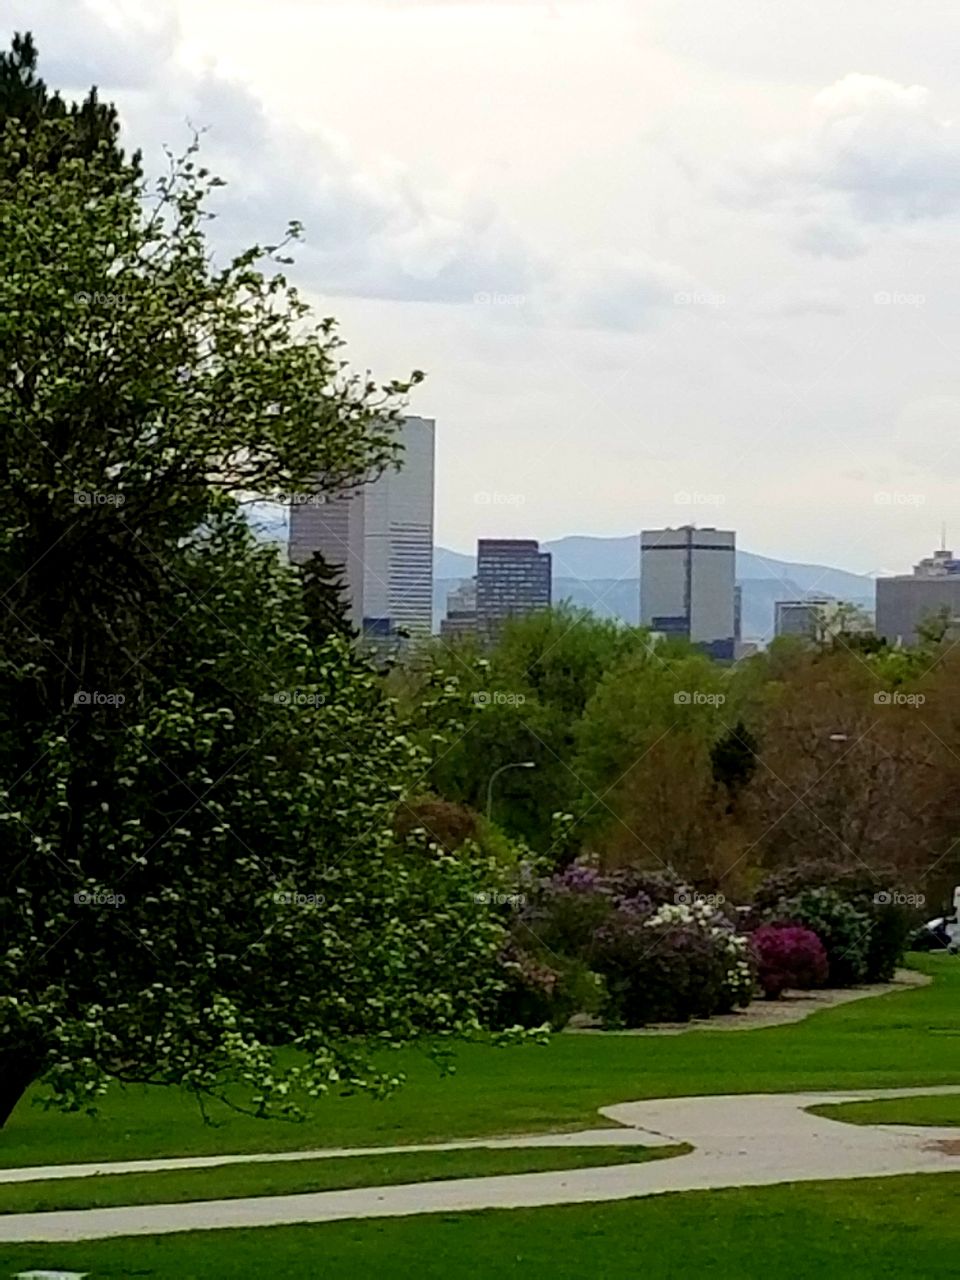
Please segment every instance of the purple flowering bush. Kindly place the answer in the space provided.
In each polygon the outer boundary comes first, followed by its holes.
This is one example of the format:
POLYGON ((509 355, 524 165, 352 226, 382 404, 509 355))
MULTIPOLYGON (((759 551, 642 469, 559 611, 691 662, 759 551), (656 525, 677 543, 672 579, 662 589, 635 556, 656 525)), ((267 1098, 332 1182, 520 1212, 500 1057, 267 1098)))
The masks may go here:
POLYGON ((825 985, 829 975, 828 956, 821 940, 812 930, 798 925, 782 925, 773 924, 760 927, 752 934, 752 943, 757 965, 757 979, 766 999, 777 999, 786 988, 807 989, 825 985))
POLYGON ((528 896, 528 903, 514 922, 504 1009, 519 1009, 523 1025, 561 1024, 575 1011, 600 1011, 607 1025, 638 1026, 657 1021, 679 1021, 726 1011, 750 1001, 754 983, 750 945, 720 910, 698 899, 673 875, 622 871, 606 874, 587 864, 576 863, 537 884, 528 896), (532 1008, 547 1014, 534 1024, 532 1008))

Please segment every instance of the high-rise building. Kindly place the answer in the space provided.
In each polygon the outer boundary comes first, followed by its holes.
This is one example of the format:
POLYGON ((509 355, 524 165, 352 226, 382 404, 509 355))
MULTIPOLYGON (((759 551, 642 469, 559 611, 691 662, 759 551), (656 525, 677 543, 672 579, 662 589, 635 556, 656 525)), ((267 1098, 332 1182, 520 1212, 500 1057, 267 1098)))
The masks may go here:
POLYGON ((549 607, 552 599, 551 568, 551 554, 540 550, 536 540, 500 539, 480 539, 478 543, 476 587, 476 605, 478 629, 483 635, 494 635, 507 618, 524 615, 549 607))
POLYGON ((434 470, 435 420, 408 416, 402 423, 399 437, 403 447, 401 470, 389 469, 372 482, 347 493, 299 495, 291 505, 289 559, 302 564, 317 550, 342 573, 353 623, 369 634, 387 636, 401 629, 414 634, 430 633, 432 623, 434 470))
POLYGON ((944 614, 951 628, 960 626, 960 563, 949 550, 943 548, 916 564, 912 574, 877 578, 876 583, 876 633, 891 644, 913 645, 918 640, 918 627, 925 621, 944 614))
POLYGON ((823 596, 797 600, 775 601, 775 636, 797 636, 815 639, 820 637, 828 626, 831 614, 835 612, 838 602, 829 597, 823 596))
POLYGON ((684 525, 677 529, 646 530, 641 533, 641 624, 666 635, 687 639, 717 658, 730 659, 734 657, 737 628, 735 597, 735 532, 684 525))
POLYGON ((402 425, 403 465, 399 471, 389 470, 368 487, 365 496, 365 540, 363 600, 364 631, 376 635, 389 635, 401 628, 413 634, 429 634, 432 628, 435 426, 434 419, 406 417, 402 425))
POLYGON ((476 579, 472 578, 448 592, 445 617, 440 621, 440 636, 446 639, 475 635, 477 631, 477 588, 476 579))
POLYGON ((351 493, 330 495, 319 493, 297 495, 291 503, 289 534, 289 558, 293 563, 304 564, 318 550, 327 563, 338 570, 344 586, 344 597, 348 603, 350 621, 358 631, 362 626, 365 541, 364 515, 365 511, 364 488, 351 493))

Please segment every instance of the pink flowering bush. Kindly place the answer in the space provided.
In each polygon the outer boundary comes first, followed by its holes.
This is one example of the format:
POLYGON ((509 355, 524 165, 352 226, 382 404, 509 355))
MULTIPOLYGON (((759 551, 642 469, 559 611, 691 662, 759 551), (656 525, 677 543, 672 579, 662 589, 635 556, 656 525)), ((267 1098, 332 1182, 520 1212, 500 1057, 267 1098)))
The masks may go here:
POLYGON ((766 999, 777 999, 786 988, 806 989, 825 985, 829 972, 828 957, 820 938, 811 930, 798 925, 769 924, 759 928, 752 934, 752 943, 757 965, 757 979, 766 999))

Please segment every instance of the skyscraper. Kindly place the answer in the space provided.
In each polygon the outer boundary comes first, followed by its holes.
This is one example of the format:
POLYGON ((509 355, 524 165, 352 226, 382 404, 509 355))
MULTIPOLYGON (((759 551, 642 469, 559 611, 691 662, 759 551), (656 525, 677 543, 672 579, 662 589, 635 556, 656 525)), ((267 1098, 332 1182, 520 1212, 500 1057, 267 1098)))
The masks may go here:
POLYGON ((348 493, 299 495, 291 505, 289 559, 302 564, 317 550, 342 573, 353 623, 367 633, 387 636, 401 628, 413 634, 429 633, 432 625, 434 473, 435 420, 409 416, 402 421, 399 438, 403 445, 401 470, 389 469, 374 481, 348 493))
POLYGON ((337 569, 344 584, 344 597, 349 605, 349 614, 352 625, 359 631, 363 621, 364 539, 364 491, 363 487, 350 494, 333 494, 315 493, 297 495, 291 503, 289 534, 289 558, 294 563, 305 564, 318 550, 326 562, 337 569))
POLYGON ((735 601, 735 533, 712 528, 698 529, 691 525, 678 528, 642 531, 641 539, 641 623, 655 631, 689 640, 717 658, 733 659, 737 629, 735 601))
POLYGON ((876 583, 876 634, 892 644, 912 645, 918 638, 917 629, 920 623, 944 613, 950 626, 956 629, 960 615, 960 561, 954 558, 952 551, 942 548, 916 565, 912 574, 877 578, 876 583))
POLYGON ((478 543, 476 589, 477 624, 479 632, 489 637, 495 635, 504 621, 511 616, 521 616, 550 606, 552 594, 550 553, 540 551, 538 542, 534 540, 500 539, 480 539, 478 543))
POLYGON ((435 420, 408 416, 402 426, 403 464, 400 471, 388 470, 366 489, 365 500, 363 611, 365 632, 387 636, 400 627, 414 634, 429 634, 432 628, 435 420))

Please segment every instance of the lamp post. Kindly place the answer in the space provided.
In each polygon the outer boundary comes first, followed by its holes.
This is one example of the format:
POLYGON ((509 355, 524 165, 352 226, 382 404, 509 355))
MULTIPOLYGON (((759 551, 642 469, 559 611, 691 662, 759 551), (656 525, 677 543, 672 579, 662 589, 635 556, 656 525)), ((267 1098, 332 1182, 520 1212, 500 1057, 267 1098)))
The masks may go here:
POLYGON ((497 777, 504 772, 510 769, 518 768, 531 769, 536 767, 535 762, 531 761, 509 763, 501 766, 492 773, 488 782, 487 792, 486 816, 488 821, 491 821, 493 798, 493 784, 497 777))

